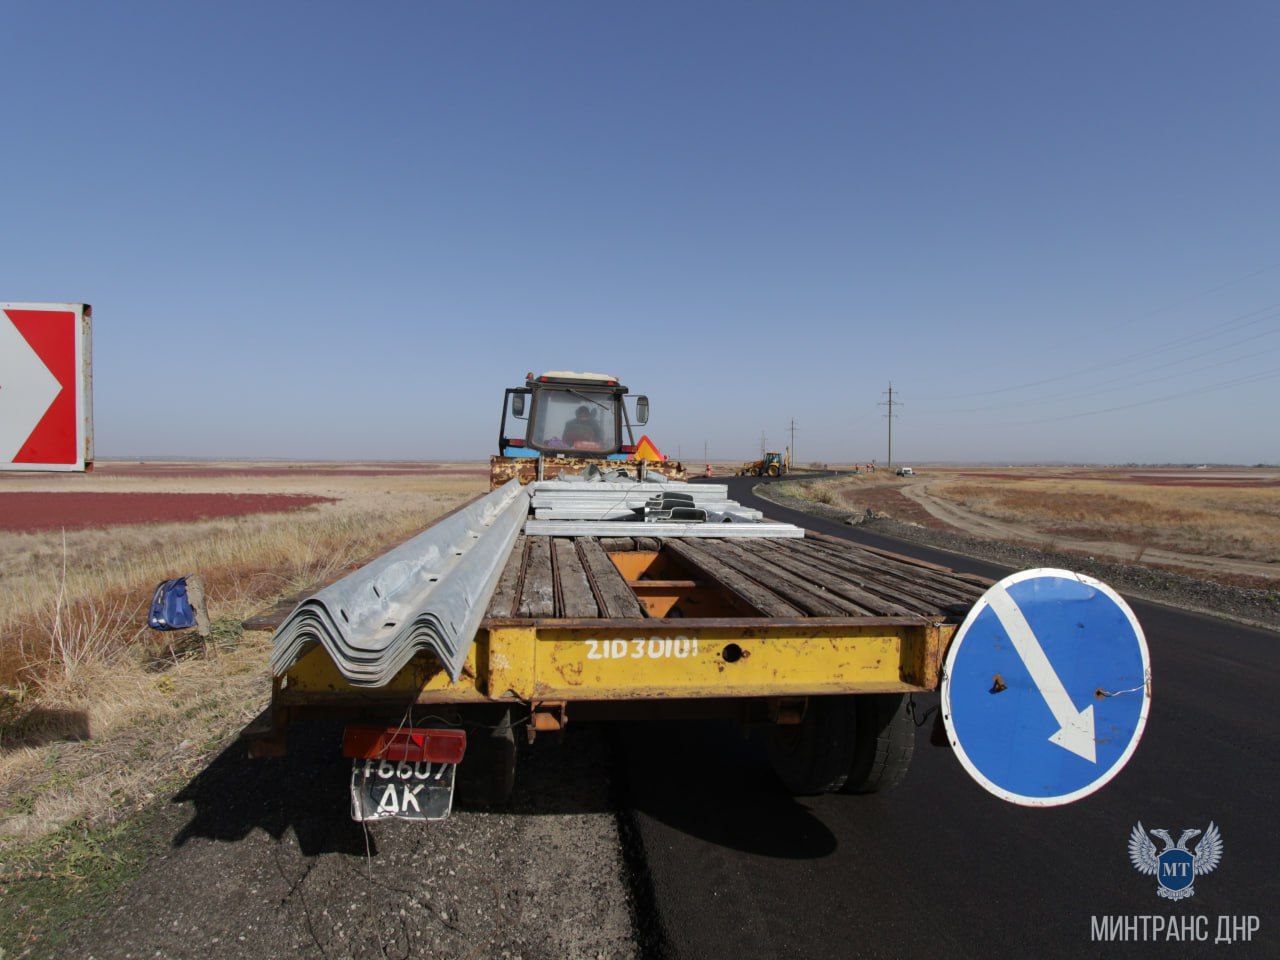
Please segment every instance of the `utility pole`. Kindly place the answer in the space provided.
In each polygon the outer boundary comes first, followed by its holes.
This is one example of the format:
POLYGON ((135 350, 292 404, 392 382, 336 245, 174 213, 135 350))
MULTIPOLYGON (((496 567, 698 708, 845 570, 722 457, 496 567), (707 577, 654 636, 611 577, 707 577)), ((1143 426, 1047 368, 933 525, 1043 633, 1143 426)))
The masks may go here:
POLYGON ((887 401, 882 402, 878 405, 886 406, 889 410, 885 416, 888 422, 888 469, 892 470, 892 424, 895 416, 894 409, 895 406, 900 406, 901 402, 895 399, 895 394, 892 382, 890 382, 887 391, 884 392, 888 397, 887 401))
POLYGON ((796 459, 794 437, 797 427, 793 416, 790 420, 789 430, 790 434, 790 453, 791 461, 794 463, 796 459))
POLYGON ((766 452, 766 436, 764 431, 762 429, 760 440, 760 459, 763 460, 766 452))
POLYGON ((704 464, 709 464, 709 452, 708 441, 704 439, 704 464))

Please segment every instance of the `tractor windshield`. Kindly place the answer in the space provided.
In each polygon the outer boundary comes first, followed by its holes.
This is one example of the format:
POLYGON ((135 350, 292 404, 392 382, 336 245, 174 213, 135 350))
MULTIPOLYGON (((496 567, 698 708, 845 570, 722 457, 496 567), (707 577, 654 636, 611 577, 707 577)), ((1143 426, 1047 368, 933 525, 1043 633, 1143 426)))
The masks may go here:
POLYGON ((535 391, 531 422, 530 444, 537 449, 568 452, 596 452, 611 453, 617 451, 617 397, 612 393, 587 390, 546 388, 535 391))

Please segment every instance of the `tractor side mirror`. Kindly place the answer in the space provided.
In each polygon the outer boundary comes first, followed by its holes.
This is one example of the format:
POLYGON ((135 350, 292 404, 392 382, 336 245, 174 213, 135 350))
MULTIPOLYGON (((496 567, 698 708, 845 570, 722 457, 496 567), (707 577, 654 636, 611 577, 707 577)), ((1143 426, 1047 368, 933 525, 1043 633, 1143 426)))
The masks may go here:
POLYGON ((525 393, 515 393, 512 397, 512 415, 518 418, 523 418, 525 413, 525 393))
POLYGON ((636 397, 636 416, 637 424, 642 425, 647 424, 649 417, 649 402, 647 396, 641 396, 636 397))

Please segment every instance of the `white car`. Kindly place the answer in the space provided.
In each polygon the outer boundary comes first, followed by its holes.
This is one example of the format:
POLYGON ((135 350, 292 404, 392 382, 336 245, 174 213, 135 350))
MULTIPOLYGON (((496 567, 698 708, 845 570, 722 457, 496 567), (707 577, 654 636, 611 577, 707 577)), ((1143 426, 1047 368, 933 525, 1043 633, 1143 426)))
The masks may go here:
POLYGON ((896 470, 896 475, 902 477, 909 477, 915 475, 913 469, 910 467, 901 467, 896 470))

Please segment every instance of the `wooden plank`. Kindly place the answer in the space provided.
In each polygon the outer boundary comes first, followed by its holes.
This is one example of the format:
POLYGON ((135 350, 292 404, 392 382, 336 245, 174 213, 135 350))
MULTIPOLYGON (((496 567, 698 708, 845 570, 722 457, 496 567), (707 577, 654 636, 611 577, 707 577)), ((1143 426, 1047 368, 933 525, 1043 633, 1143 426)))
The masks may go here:
POLYGON ((856 549, 839 550, 829 545, 814 543, 801 548, 807 551, 822 553, 847 566, 861 570, 872 571, 883 577, 889 577, 899 582, 915 584, 933 594, 948 598, 954 602, 973 602, 983 591, 975 585, 951 579, 938 573, 921 568, 900 564, 888 559, 856 549))
POLYGON ((846 576, 855 577, 869 585, 876 585, 876 592, 894 596, 917 596, 937 609, 944 609, 956 604, 973 604, 975 598, 936 585, 915 576, 916 571, 878 567, 862 558, 825 553, 820 550, 804 553, 834 567, 846 576))
POLYGON ((804 553, 822 557, 828 562, 850 571, 884 584, 890 589, 913 590, 914 594, 935 603, 972 603, 977 596, 972 585, 950 582, 920 568, 908 567, 865 553, 850 551, 837 551, 817 544, 800 548, 804 553))
MULTIPOLYGON (((985 589, 993 585, 996 581, 976 574, 958 572, 948 567, 868 545, 858 543, 858 548, 877 555, 906 564, 946 574, 949 576, 968 581, 985 589)), ((848 546, 851 541, 814 531, 806 531, 806 537, 842 546, 848 546)))
POLYGON ((916 581, 931 584, 963 596, 979 596, 986 588, 946 570, 904 563, 893 556, 865 549, 862 545, 820 540, 810 540, 806 539, 806 546, 835 555, 842 559, 916 581))
POLYGON ((618 570, 613 564, 596 538, 581 538, 576 541, 578 550, 599 603, 601 611, 607 617, 624 617, 642 618, 645 614, 641 605, 618 570))
POLYGON ((786 550, 779 543, 761 542, 739 545, 744 549, 760 556, 764 562, 776 565, 821 587, 825 590, 850 601, 862 612, 877 615, 901 615, 909 612, 901 604, 876 593, 870 592, 853 583, 814 563, 806 556, 786 550))
POLYGON ((707 578, 732 594, 752 609, 765 616, 790 618, 800 616, 801 610, 777 596, 766 588, 728 566, 706 551, 705 543, 682 539, 665 541, 664 547, 707 578))
POLYGON ((301 602, 317 591, 310 588, 307 592, 287 597, 279 601, 268 608, 257 612, 242 622, 242 628, 247 631, 275 631, 301 602))
POLYGON ((601 538, 600 542, 603 548, 607 552, 628 552, 636 550, 635 540, 630 537, 610 537, 608 538, 601 538))
POLYGON ((976 598, 959 596, 951 592, 937 589, 931 584, 916 579, 917 571, 911 569, 885 570, 869 566, 852 556, 829 553, 818 548, 802 548, 798 550, 813 558, 815 562, 827 565, 842 576, 856 579, 867 589, 897 600, 910 608, 923 609, 935 615, 953 614, 967 611, 976 598))
POLYGON ((556 577, 559 588, 560 608, 558 615, 571 618, 587 617, 592 618, 599 616, 599 609, 581 560, 572 539, 556 538, 553 544, 556 577))
POLYGON ((635 549, 639 551, 656 551, 660 549, 661 543, 659 539, 651 537, 634 537, 635 549))
POLYGON ((523 564, 527 540, 523 537, 519 537, 514 545, 489 605, 487 616, 494 617, 510 617, 515 611, 516 600, 520 586, 520 576, 523 564))
POLYGON ((542 537, 529 538, 529 545, 518 615, 525 617, 549 617, 555 614, 553 573, 551 563, 550 538, 542 537))
POLYGON ((766 635, 771 628, 785 629, 789 628, 900 627, 919 627, 927 624, 926 618, 918 616, 880 617, 806 617, 790 618, 756 617, 734 618, 634 618, 626 619, 604 618, 575 620, 552 618, 531 619, 527 618, 494 618, 483 621, 481 626, 488 628, 535 626, 539 628, 593 633, 615 627, 620 629, 637 628, 668 628, 680 631, 707 629, 723 629, 759 631, 766 635))
POLYGON ((904 607, 909 611, 930 616, 935 618, 943 614, 946 603, 938 598, 923 595, 908 582, 901 577, 880 576, 839 561, 829 555, 817 551, 793 550, 797 554, 839 578, 852 582, 863 589, 904 607))
POLYGON ((785 571, 741 549, 739 545, 726 541, 714 541, 714 555, 728 565, 762 584, 766 583, 789 603, 812 615, 819 616, 835 616, 843 614, 866 615, 866 611, 847 600, 826 593, 803 578, 785 571))

